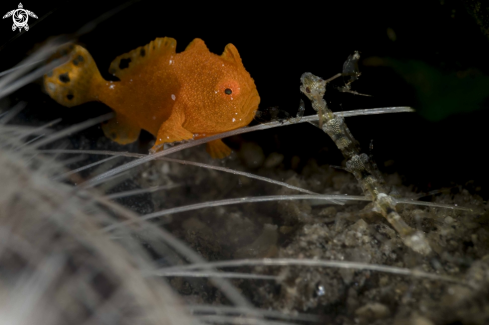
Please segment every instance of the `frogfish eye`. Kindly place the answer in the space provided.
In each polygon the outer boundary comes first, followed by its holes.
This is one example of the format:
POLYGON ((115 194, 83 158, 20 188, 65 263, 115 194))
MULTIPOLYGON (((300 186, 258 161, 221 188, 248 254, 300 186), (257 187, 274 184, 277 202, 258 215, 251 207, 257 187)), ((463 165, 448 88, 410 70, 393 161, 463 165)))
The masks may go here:
POLYGON ((240 84, 237 80, 229 78, 224 78, 220 80, 219 80, 214 88, 215 94, 218 94, 220 98, 226 102, 233 100, 238 98, 241 92, 241 89, 240 84))

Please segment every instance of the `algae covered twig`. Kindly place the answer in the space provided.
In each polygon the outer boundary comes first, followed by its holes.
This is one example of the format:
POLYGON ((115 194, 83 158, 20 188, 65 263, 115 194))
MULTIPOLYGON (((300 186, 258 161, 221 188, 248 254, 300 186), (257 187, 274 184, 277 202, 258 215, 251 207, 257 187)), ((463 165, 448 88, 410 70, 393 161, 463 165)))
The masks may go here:
MULTIPOLYGON (((361 152, 358 142, 356 141, 345 123, 344 118, 334 113, 327 107, 327 103, 323 98, 326 91, 326 84, 334 79, 344 74, 337 74, 332 78, 325 80, 308 72, 301 75, 301 85, 300 90, 308 97, 312 104, 313 109, 318 112, 321 129, 330 136, 342 153, 346 160, 346 170, 352 173, 358 181, 365 195, 372 199, 374 206, 374 211, 381 213, 398 233, 406 246, 421 254, 426 255, 431 252, 431 248, 423 233, 407 225, 396 210, 396 201, 393 197, 389 196, 381 174, 376 165, 367 154, 361 152)), ((353 72, 347 71, 345 75, 355 74, 348 83, 348 86, 342 90, 350 92, 349 84, 356 79, 360 74, 356 68, 353 72)), ((352 58, 358 60, 359 56, 356 52, 352 58)), ((353 64, 344 65, 349 67, 353 64)))

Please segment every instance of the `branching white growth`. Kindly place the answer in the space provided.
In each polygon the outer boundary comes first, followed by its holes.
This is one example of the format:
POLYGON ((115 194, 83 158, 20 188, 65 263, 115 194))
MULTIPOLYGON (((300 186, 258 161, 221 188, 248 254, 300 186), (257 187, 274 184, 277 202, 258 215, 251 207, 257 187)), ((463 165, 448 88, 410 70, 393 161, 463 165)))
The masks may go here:
MULTIPOLYGON (((248 127, 244 127, 239 129, 226 132, 220 135, 225 135, 225 137, 256 131, 296 124, 316 121, 320 118, 316 115, 303 116, 299 121, 294 122, 288 121, 276 121, 268 123, 261 124, 254 126, 248 127)), ((410 107, 388 107, 384 108, 361 109, 357 110, 340 112, 336 113, 338 116, 345 117, 349 117, 367 115, 374 115, 391 113, 395 113, 414 112, 414 109, 410 107)))
MULTIPOLYGON (((191 305, 186 308, 193 314, 203 313, 236 314, 248 313, 250 311, 246 308, 226 306, 201 305, 191 305)), ((261 314, 267 317, 280 319, 293 320, 303 321, 308 322, 322 322, 321 318, 315 315, 298 313, 290 314, 284 313, 279 311, 260 309, 261 314)))
MULTIPOLYGON (((109 177, 106 182, 96 185, 100 185, 101 186, 97 188, 105 193, 109 188, 113 187, 117 183, 121 183, 130 178, 131 176, 131 170, 123 172, 120 174, 109 177), (114 180, 118 181, 114 182, 114 180), (112 183, 110 184, 107 183, 112 183)), ((77 187, 80 189, 88 189, 94 187, 87 186, 83 183, 77 187)))
POLYGON ((63 257, 59 255, 54 255, 44 259, 38 267, 36 273, 26 272, 17 283, 17 287, 11 291, 15 294, 9 297, 8 304, 0 308, 3 324, 24 324, 29 323, 28 319, 32 319, 30 312, 36 309, 36 307, 46 294, 48 289, 61 273, 65 262, 63 257))
POLYGON ((53 180, 60 180, 66 178, 71 175, 98 165, 111 160, 118 158, 118 156, 113 156, 98 161, 84 166, 70 171, 63 174, 55 177, 53 180))
POLYGON ((12 108, 8 111, 6 113, 0 120, 0 125, 4 125, 6 124, 20 112, 26 107, 27 103, 25 102, 19 102, 12 108))
MULTIPOLYGON (((145 222, 141 224, 138 222, 139 216, 133 212, 127 210, 115 203, 105 198, 91 195, 90 193, 86 193, 92 197, 92 199, 105 206, 132 222, 134 224, 138 223, 138 232, 144 238, 145 235, 152 235, 161 240, 192 263, 206 263, 205 259, 203 258, 186 244, 161 227, 155 227, 145 222)), ((259 310, 255 310, 252 304, 248 302, 236 288, 229 282, 225 279, 217 278, 211 278, 210 280, 217 288, 221 290, 232 303, 239 307, 244 307, 254 311, 253 313, 260 315, 259 310)), ((206 268, 207 271, 218 271, 212 268, 206 268)), ((124 232, 126 232, 130 229, 126 228, 124 232)))
MULTIPOLYGON (((217 315, 202 315, 200 316, 195 316, 200 320, 206 323, 223 324, 249 325, 253 325, 257 324, 258 319, 257 321, 256 317, 251 317, 248 315, 244 316, 240 316, 239 318, 233 316, 217 315)), ((296 323, 294 323, 279 321, 264 320, 262 321, 264 325, 292 325, 296 323)))
MULTIPOLYGON (((229 173, 263 181, 278 185, 304 193, 320 195, 320 194, 285 183, 268 178, 256 175, 249 173, 212 165, 189 161, 162 157, 155 160, 169 161, 182 164, 195 166, 229 173)), ((58 150, 41 150, 41 152, 46 153, 89 154, 108 155, 130 157, 137 158, 141 158, 147 156, 143 154, 123 152, 102 151, 88 150, 58 150)), ((79 171, 89 168, 89 166, 84 166, 79 169, 79 171)), ((336 201, 335 204, 341 204, 341 201, 336 201)), ((93 164, 97 164, 97 162, 93 164)))
MULTIPOLYGON (((131 162, 113 169, 103 174, 97 176, 88 182, 92 186, 104 180, 105 178, 115 174, 135 167, 157 158, 165 156, 178 151, 219 139, 239 134, 282 126, 288 125, 287 123, 273 122, 267 124, 259 125, 252 127, 246 127, 197 140, 182 144, 174 147, 142 158, 136 161, 131 162)), ((395 113, 402 112, 413 112, 412 108, 408 107, 397 107, 393 108, 383 108, 379 109, 363 110, 344 112, 337 116, 355 116, 357 111, 361 115, 367 115, 366 112, 373 111, 369 114, 379 114, 395 112, 395 113)), ((314 120, 318 117, 303 117, 298 123, 302 123, 314 120)))
POLYGON ((43 137, 45 136, 43 135, 39 135, 34 138, 22 144, 17 146, 16 148, 15 146, 15 150, 19 150, 26 146, 27 146, 32 143, 38 140, 43 137))
POLYGON ((60 118, 58 118, 39 127, 33 128, 32 130, 28 131, 24 134, 19 137, 18 140, 22 140, 27 137, 32 135, 37 134, 43 135, 52 133, 53 132, 47 128, 49 128, 57 124, 63 120, 60 118))
MULTIPOLYGON (((0 86, 0 98, 4 97, 41 77, 50 71, 58 66, 63 64, 67 62, 67 58, 62 58, 60 59, 54 60, 46 65, 41 67, 29 74, 13 82, 8 86, 1 88, 0 86)), ((0 84, 2 81, 0 79, 0 84)))
POLYGON ((7 114, 9 114, 7 113, 11 110, 8 110, 2 113, 0 113, 0 118, 1 118, 7 114))
POLYGON ((115 113, 109 113, 98 117, 90 119, 75 125, 69 127, 50 136, 29 146, 31 150, 36 149, 40 147, 53 142, 66 136, 80 131, 103 122, 113 117, 115 113))
POLYGON ((170 184, 172 185, 167 185, 150 187, 145 189, 140 189, 122 192, 106 195, 106 198, 111 200, 125 197, 137 195, 141 194, 150 193, 156 192, 162 190, 166 190, 175 188, 183 186, 183 184, 170 184))
POLYGON ((426 206, 436 208, 442 208, 454 210, 471 212, 475 212, 473 209, 460 206, 452 205, 445 204, 432 202, 418 201, 414 201, 410 199, 396 198, 397 203, 406 204, 408 204, 420 206, 426 206))
MULTIPOLYGON (((53 126, 60 122, 61 122, 61 118, 54 120, 39 127, 38 127, 26 132, 19 136, 14 140, 17 144, 15 148, 15 150, 19 150, 24 147, 46 135, 52 133, 52 131, 48 128, 53 126), (36 137, 19 145, 19 142, 24 139, 32 135, 39 134, 37 133, 41 133, 36 137)), ((10 138, 7 138, 7 142, 8 140, 10 138)))
POLYGON ((434 274, 418 270, 412 270, 404 268, 356 262, 338 261, 327 260, 305 259, 279 258, 266 258, 264 259, 248 259, 224 261, 212 262, 201 264, 194 264, 182 266, 167 267, 153 272, 153 275, 158 275, 158 272, 179 271, 188 271, 211 267, 216 268, 250 266, 299 266, 322 267, 348 269, 367 270, 392 274, 395 275, 401 275, 440 281, 442 281, 466 285, 463 281, 453 277, 444 275, 434 274))
POLYGON ((33 66, 37 64, 42 63, 45 61, 43 60, 37 60, 39 61, 30 62, 22 64, 20 64, 17 66, 13 68, 0 72, 0 77, 11 73, 16 70, 21 69, 27 68, 28 67, 33 66))
POLYGON ((272 280, 276 280, 279 278, 276 276, 265 275, 245 273, 231 272, 220 272, 198 271, 171 271, 169 272, 160 272, 157 276, 168 277, 188 277, 211 278, 226 278, 230 279, 232 278, 237 279, 272 280))
MULTIPOLYGON (((235 170, 223 167, 215 166, 207 164, 176 159, 168 158, 159 158, 162 160, 186 165, 190 165, 224 172, 247 177, 278 185, 304 193, 311 194, 320 195, 317 193, 304 189, 289 184, 264 177, 245 172, 235 170)), ((335 202, 338 204, 341 202, 335 202)))
MULTIPOLYGON (((14 67, 16 69, 11 69, 10 68, 11 72, 0 79, 0 94, 0 98, 7 95, 5 89, 12 88, 12 84, 28 71, 30 71, 33 63, 46 60, 59 48, 68 44, 63 37, 58 37, 48 42, 34 53, 14 67)), ((49 71, 55 67, 55 65, 49 67, 49 69, 44 68, 45 73, 49 71)))
MULTIPOLYGON (((64 160, 60 159, 56 159, 57 162, 61 165, 66 167, 66 168, 70 165, 83 161, 87 159, 87 156, 83 155, 78 155, 80 156, 77 156, 65 159, 64 160)), ((45 168, 51 169, 53 173, 57 173, 59 170, 59 166, 53 167, 55 166, 49 166, 45 168)))
MULTIPOLYGON (((16 125, 17 126, 7 125, 3 125, 0 131, 0 135, 2 134, 9 135, 15 137, 20 140, 21 139, 23 139, 18 137, 23 137, 31 135, 44 135, 54 133, 54 131, 50 129, 40 129, 36 127, 32 127, 16 125)), ((20 143, 20 141, 16 142, 20 143)))
MULTIPOLYGON (((172 322, 164 321, 181 314, 184 324, 191 323, 185 321, 186 315, 179 313, 178 301, 170 299, 171 293, 164 283, 142 277, 139 270, 152 265, 148 259, 140 262, 143 258, 142 249, 137 247, 125 249, 111 241, 98 230, 99 224, 106 217, 112 219, 110 215, 105 215, 91 203, 79 197, 71 196, 68 185, 49 181, 50 173, 45 174, 40 171, 63 167, 58 162, 51 163, 48 168, 30 169, 20 155, 29 153, 28 148, 23 148, 18 152, 2 151, 0 155, 0 178, 4 186, 1 187, 1 205, 10 207, 0 219, 0 256, 2 267, 12 274, 2 276, 2 280, 6 285, 0 294, 1 300, 8 303, 1 307, 2 321, 11 324, 62 324, 61 317, 71 317, 74 321, 77 315, 76 310, 81 306, 91 313, 85 316, 96 315, 102 317, 108 315, 104 311, 104 303, 111 304, 116 308, 130 302, 136 314, 140 313, 149 318, 156 317, 159 321, 144 321, 139 324, 160 324, 162 320, 169 324, 182 324, 182 320, 172 322), (109 279, 117 292, 123 293, 124 300, 113 300, 116 293, 106 300, 100 297, 91 281, 96 275, 109 279), (76 271, 70 274, 66 273, 66 258, 70 260, 76 271), (69 316, 60 311, 59 299, 63 299, 63 310, 70 310, 69 316), (170 308, 174 316, 165 314, 170 308), (10 259, 15 256, 15 263, 10 259), (85 213, 90 208, 90 214, 85 213), (75 255, 81 253, 83 257, 75 255)), ((122 316, 124 311, 118 310, 116 315, 122 316)), ((36 164, 43 162, 36 159, 36 164)))
MULTIPOLYGON (((321 194, 313 192, 282 182, 245 172, 237 171, 232 169, 200 163, 176 159, 163 157, 155 159, 158 160, 173 162, 221 171, 233 174, 240 175, 278 185, 304 193, 310 194, 321 195, 321 194)), ((146 155, 137 153, 121 152, 98 150, 69 150, 54 149, 50 150, 40 150, 38 152, 56 154, 84 154, 105 155, 120 156, 138 158, 145 157, 146 155)), ((472 209, 453 205, 420 201, 414 201, 410 199, 395 198, 400 203, 414 205, 435 207, 438 208, 445 208, 453 210, 468 211, 473 211, 472 209)), ((331 201, 331 203, 338 204, 343 204, 343 198, 352 198, 352 196, 346 196, 346 195, 331 201)), ((371 199, 364 197, 359 197, 357 196, 355 200, 364 201, 371 201, 371 199)), ((82 167, 78 170, 83 170, 92 166, 91 165, 82 167)), ((92 163, 94 164, 102 163, 102 161, 92 163)))
POLYGON ((129 7, 133 4, 139 0, 131 0, 129 1, 124 1, 123 3, 107 12, 106 12, 98 17, 88 22, 75 32, 74 36, 77 37, 81 36, 90 32, 94 30, 97 26, 99 24, 107 20, 121 11, 129 7))
POLYGON ((360 196, 326 195, 278 195, 276 196, 244 197, 240 198, 228 199, 216 201, 211 201, 168 209, 162 211, 156 212, 142 216, 136 220, 132 220, 119 223, 108 226, 103 229, 105 231, 110 231, 136 222, 145 221, 171 214, 190 211, 205 208, 237 204, 263 202, 290 200, 301 200, 308 199, 332 201, 333 200, 368 200, 367 198, 360 196))

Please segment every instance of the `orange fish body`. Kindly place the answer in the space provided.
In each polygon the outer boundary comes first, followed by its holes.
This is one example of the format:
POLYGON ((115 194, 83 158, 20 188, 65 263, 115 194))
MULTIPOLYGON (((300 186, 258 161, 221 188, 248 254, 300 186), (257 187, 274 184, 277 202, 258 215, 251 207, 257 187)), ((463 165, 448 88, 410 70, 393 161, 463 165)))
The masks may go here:
MULTIPOLYGON (((253 80, 245 69, 237 50, 231 43, 227 45, 221 56, 211 53, 201 39, 194 39, 182 53, 175 53, 176 43, 174 39, 165 37, 157 39, 146 45, 116 58, 110 65, 109 72, 118 77, 120 81, 107 81, 102 78, 90 54, 83 47, 75 46, 71 52, 69 61, 44 77, 45 87, 50 96, 62 105, 70 107, 90 101, 101 101, 113 109, 117 115, 103 127, 104 134, 121 145, 136 141, 142 128, 157 137, 152 152, 159 150, 164 143, 194 139, 224 132, 248 125, 255 115, 260 99, 253 80)), ((207 150, 213 158, 223 158, 232 152, 220 139, 207 143, 207 150)))

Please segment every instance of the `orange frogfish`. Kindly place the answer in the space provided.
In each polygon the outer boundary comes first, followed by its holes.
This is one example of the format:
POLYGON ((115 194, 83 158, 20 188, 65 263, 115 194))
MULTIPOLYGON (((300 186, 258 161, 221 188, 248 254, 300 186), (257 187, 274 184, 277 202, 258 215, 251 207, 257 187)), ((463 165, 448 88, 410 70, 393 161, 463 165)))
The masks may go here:
MULTIPOLYGON (((194 39, 182 53, 176 53, 176 39, 166 37, 155 40, 144 46, 116 58, 110 65, 109 72, 120 79, 120 81, 107 81, 102 78, 93 59, 86 49, 78 45, 72 46, 68 62, 44 76, 45 89, 52 98, 62 105, 70 107, 93 101, 103 102, 115 111, 115 117, 102 126, 105 135, 120 144, 127 144, 136 141, 142 128, 156 137, 156 142, 150 152, 155 152, 162 148, 164 143, 168 143, 205 137, 246 126, 251 122, 259 105, 260 99, 253 80, 244 67, 235 45, 228 44, 220 56, 210 52, 202 39, 194 39)), ((223 158, 231 153, 231 149, 219 139, 207 143, 206 151, 214 158, 223 158)))

